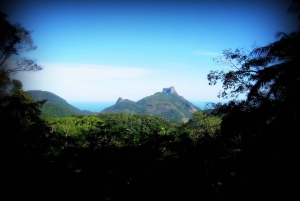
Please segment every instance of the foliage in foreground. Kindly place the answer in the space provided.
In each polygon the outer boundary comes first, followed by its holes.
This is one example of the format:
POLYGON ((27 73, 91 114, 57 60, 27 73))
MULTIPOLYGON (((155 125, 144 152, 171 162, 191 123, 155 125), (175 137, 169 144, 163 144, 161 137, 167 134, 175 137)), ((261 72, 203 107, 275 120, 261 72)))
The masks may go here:
MULTIPOLYGON (((300 121, 299 115, 300 111, 297 95, 300 89, 300 47, 300 30, 287 34, 282 33, 278 34, 279 40, 266 46, 254 48, 248 55, 242 49, 232 50, 231 49, 223 51, 223 57, 217 58, 217 62, 225 64, 228 71, 211 71, 208 76, 209 84, 214 84, 218 81, 222 81, 223 89, 218 96, 228 98, 233 98, 228 103, 215 105, 214 113, 220 113, 223 115, 221 127, 221 134, 219 140, 222 141, 224 148, 224 159, 223 166, 233 173, 245 190, 247 188, 266 194, 280 195, 293 193, 294 186, 285 184, 291 183, 298 171, 296 167, 297 155, 297 136, 296 131, 300 121), (241 94, 246 94, 246 100, 235 100, 241 94), (270 187, 271 191, 265 191, 264 186, 270 187)), ((295 1, 295 9, 299 12, 299 1, 295 1)))

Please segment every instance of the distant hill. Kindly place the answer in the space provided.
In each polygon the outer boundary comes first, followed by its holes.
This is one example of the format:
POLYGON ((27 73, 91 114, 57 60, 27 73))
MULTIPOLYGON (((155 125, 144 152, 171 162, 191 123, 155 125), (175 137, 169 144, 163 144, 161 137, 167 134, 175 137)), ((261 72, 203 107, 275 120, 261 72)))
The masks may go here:
POLYGON ((94 114, 93 112, 86 110, 80 110, 70 104, 65 100, 58 96, 52 93, 47 91, 35 90, 30 90, 26 92, 28 93, 32 96, 34 100, 39 101, 44 99, 48 101, 43 105, 43 106, 41 110, 42 114, 42 116, 61 117, 70 116, 79 114, 86 115, 94 114))
POLYGON ((127 99, 123 99, 120 97, 114 105, 105 109, 100 112, 102 113, 119 113, 142 114, 163 117, 170 120, 175 121, 181 121, 185 122, 192 117, 192 113, 196 111, 200 111, 201 109, 177 94, 174 87, 164 88, 162 92, 158 92, 153 95, 144 98, 136 102, 127 99))

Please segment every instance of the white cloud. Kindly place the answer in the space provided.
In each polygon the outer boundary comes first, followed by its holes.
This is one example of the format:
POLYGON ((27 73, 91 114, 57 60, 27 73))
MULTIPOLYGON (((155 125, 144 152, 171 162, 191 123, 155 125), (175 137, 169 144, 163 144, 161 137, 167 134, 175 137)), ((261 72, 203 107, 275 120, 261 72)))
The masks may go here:
POLYGON ((90 100, 109 99, 113 94, 126 91, 131 92, 127 84, 136 84, 131 89, 138 86, 138 82, 156 73, 154 70, 145 69, 133 67, 108 66, 84 64, 51 64, 43 63, 44 69, 38 72, 21 72, 13 76, 14 78, 22 81, 25 90, 40 90, 49 91, 70 100, 90 100))
POLYGON ((172 68, 168 67, 159 69, 147 69, 134 67, 110 66, 83 64, 63 64, 43 63, 44 69, 38 72, 21 72, 13 76, 22 81, 25 90, 38 90, 49 91, 63 98, 68 101, 83 102, 93 102, 116 101, 119 97, 136 101, 160 91, 164 88, 174 86, 177 92, 188 100, 200 100, 215 99, 219 90, 219 87, 212 87, 207 84, 206 75, 201 68, 172 68))

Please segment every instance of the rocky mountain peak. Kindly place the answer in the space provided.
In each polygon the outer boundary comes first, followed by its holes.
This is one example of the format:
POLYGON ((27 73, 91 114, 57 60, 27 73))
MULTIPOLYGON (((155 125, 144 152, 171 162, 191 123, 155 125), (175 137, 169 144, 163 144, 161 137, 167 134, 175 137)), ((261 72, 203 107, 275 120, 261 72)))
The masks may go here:
POLYGON ((117 104, 122 103, 124 100, 120 97, 119 97, 116 103, 117 104))
POLYGON ((171 94, 177 94, 177 92, 175 90, 174 86, 169 87, 171 88, 163 88, 163 89, 162 93, 171 94))

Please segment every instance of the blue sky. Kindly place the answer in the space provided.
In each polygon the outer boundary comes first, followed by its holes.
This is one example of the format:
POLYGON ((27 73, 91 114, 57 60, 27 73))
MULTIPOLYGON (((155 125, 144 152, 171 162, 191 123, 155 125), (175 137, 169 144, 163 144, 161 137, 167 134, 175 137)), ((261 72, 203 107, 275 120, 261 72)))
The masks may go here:
POLYGON ((88 1, 22 0, 24 1, 10 0, 3 3, 2 10, 9 15, 9 20, 13 23, 19 22, 28 30, 33 31, 31 35, 38 48, 34 51, 28 52, 23 55, 34 60, 45 68, 39 72, 24 72, 13 75, 22 81, 24 90, 38 90, 49 91, 58 95, 71 103, 88 102, 115 102, 119 97, 136 101, 160 91, 164 88, 173 86, 180 95, 193 102, 208 101, 220 101, 217 97, 221 85, 209 86, 206 77, 210 70, 223 69, 212 60, 226 49, 243 47, 250 50, 255 46, 263 46, 275 41, 275 33, 279 31, 289 33, 297 29, 297 18, 295 14, 288 14, 287 9, 292 3, 288 0, 245 0, 169 1, 88 1))

